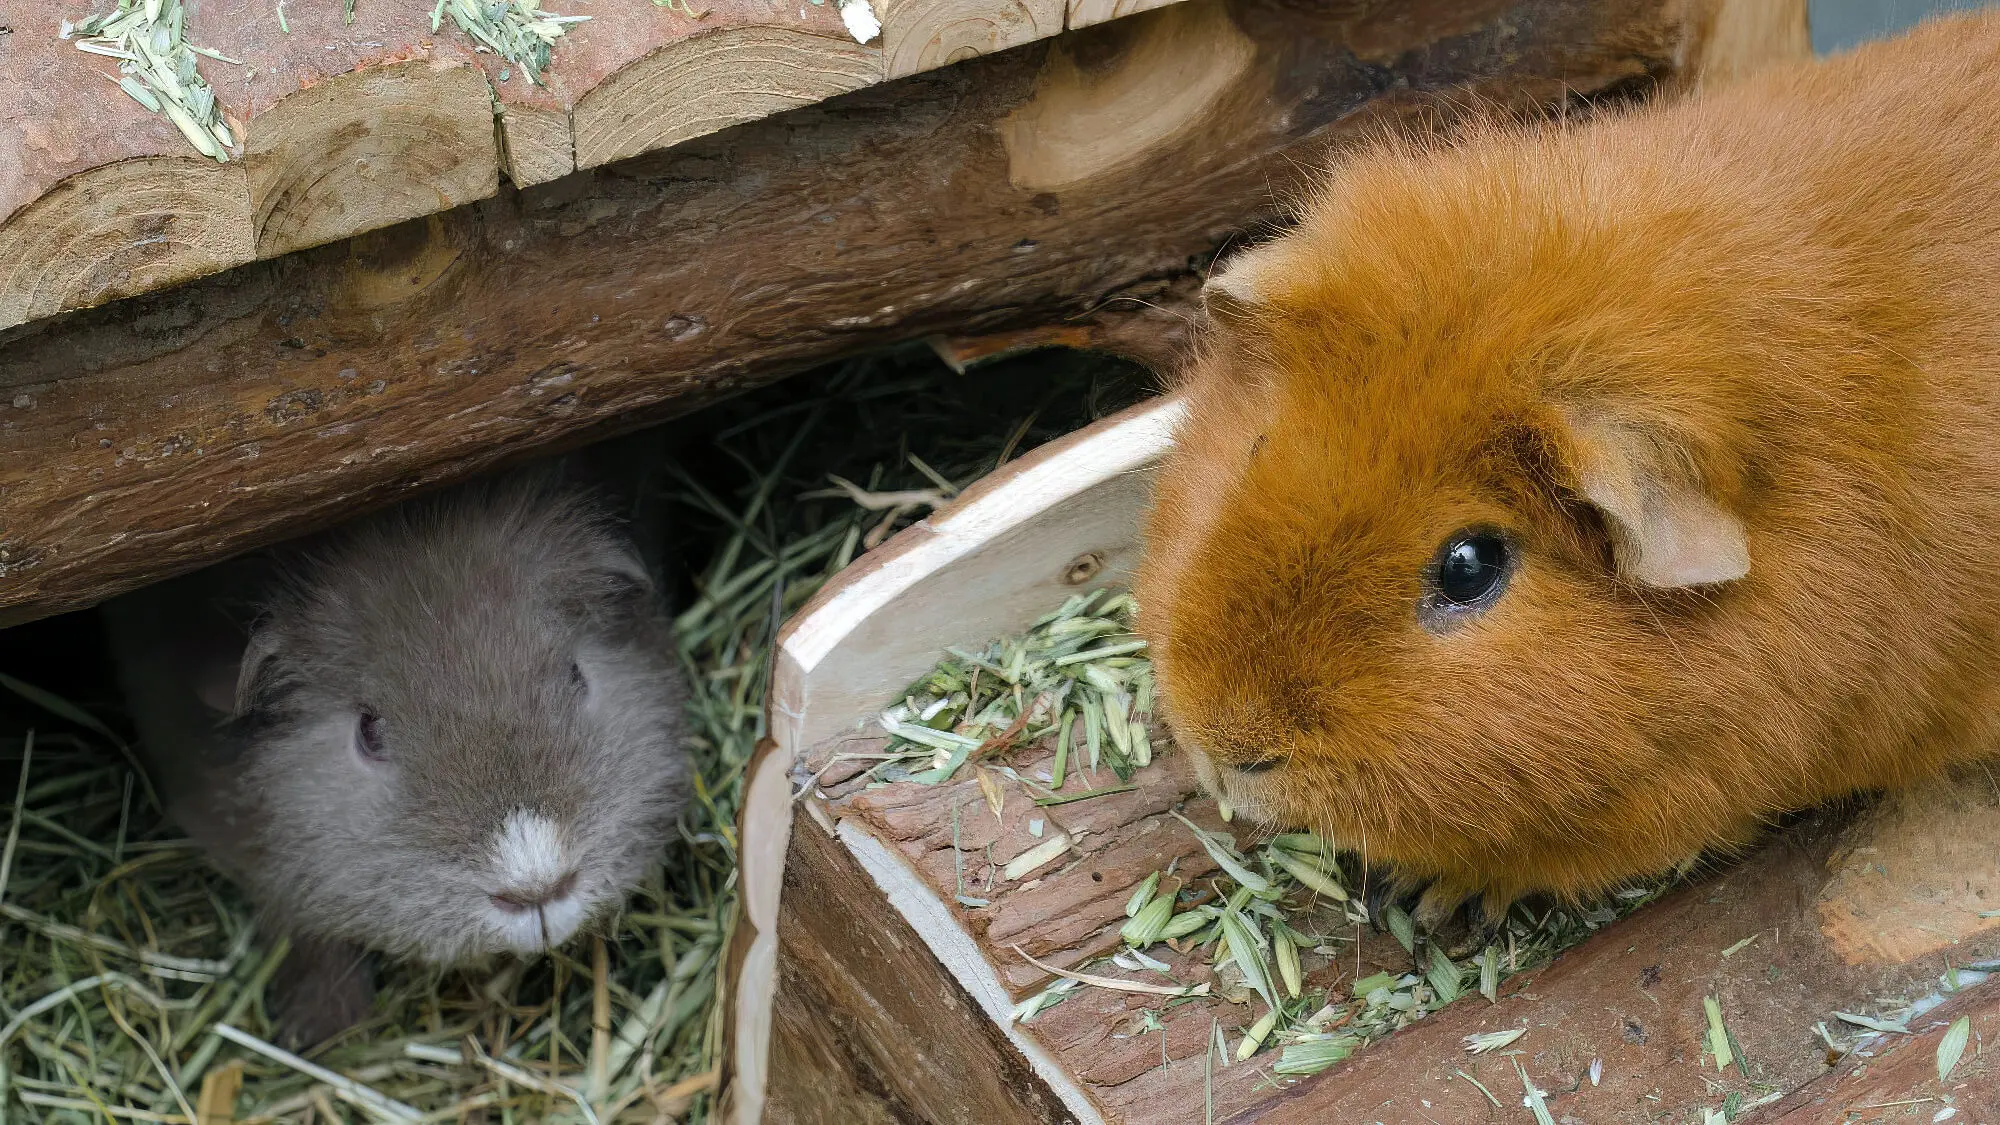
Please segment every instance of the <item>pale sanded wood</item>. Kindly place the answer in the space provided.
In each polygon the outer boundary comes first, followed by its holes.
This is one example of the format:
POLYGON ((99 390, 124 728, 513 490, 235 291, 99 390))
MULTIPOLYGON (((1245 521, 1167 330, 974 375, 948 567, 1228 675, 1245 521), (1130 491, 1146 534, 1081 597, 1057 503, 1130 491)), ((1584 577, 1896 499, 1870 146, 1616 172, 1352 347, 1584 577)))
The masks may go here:
POLYGON ((881 17, 887 77, 897 78, 1017 46, 1055 34, 1064 26, 1065 8, 1063 0, 874 0, 881 17))
POLYGON ((667 146, 872 84, 881 79, 882 55, 877 47, 859 45, 836 28, 828 32, 804 32, 785 27, 716 28, 664 46, 619 71, 584 97, 573 114, 577 167, 586 168, 667 146))
POLYGON ((1067 28, 1076 29, 1165 6, 1177 0, 1069 0, 1066 17, 1067 28))

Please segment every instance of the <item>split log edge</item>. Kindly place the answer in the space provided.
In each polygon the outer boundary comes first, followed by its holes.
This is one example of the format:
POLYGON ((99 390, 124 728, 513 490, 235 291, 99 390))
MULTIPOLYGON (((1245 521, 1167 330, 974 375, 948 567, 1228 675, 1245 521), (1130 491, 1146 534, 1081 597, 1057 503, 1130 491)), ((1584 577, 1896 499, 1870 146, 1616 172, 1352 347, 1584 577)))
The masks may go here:
POLYGON ((232 60, 196 59, 237 142, 224 165, 200 156, 166 118, 147 111, 117 88, 116 59, 82 52, 57 36, 62 22, 78 23, 107 0, 64 0, 22 11, 0 38, 0 150, 16 153, 0 178, 0 328, 201 277, 232 266, 325 243, 492 195, 501 174, 523 188, 855 90, 1179 0, 937 0, 852 0, 880 17, 880 31, 845 18, 837 1, 708 0, 700 10, 628 0, 586 5, 588 21, 567 25, 538 84, 506 60, 481 52, 449 22, 433 33, 429 5, 407 0, 360 0, 350 24, 340 3, 273 5, 257 0, 203 0, 187 7, 186 41, 232 60))

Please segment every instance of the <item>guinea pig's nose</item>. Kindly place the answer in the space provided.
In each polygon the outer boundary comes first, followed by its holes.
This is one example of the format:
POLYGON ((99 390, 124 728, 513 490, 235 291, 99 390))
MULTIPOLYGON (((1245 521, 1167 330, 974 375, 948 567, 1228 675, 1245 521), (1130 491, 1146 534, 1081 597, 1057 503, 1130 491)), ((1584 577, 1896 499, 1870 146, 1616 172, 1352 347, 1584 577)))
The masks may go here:
POLYGON ((571 870, 555 880, 533 887, 508 888, 494 893, 489 897, 497 909, 509 914, 525 914, 537 911, 568 898, 574 893, 578 878, 577 871, 571 870))

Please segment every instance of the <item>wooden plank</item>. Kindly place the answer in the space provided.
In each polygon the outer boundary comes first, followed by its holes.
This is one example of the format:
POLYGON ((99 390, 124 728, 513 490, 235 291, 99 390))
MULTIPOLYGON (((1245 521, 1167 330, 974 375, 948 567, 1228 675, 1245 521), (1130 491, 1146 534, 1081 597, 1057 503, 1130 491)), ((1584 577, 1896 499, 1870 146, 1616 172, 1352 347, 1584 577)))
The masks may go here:
MULTIPOLYGON (((898 687, 855 676, 853 668, 885 667, 898 682, 916 677, 947 644, 973 645, 1020 626, 1061 598, 1047 560, 1081 552, 1117 559, 1145 496, 1126 487, 1163 448, 1174 401, 1152 403, 1046 448, 984 480, 961 504, 903 535, 822 591, 781 636, 772 701, 773 750, 810 736, 792 778, 807 788, 800 831, 819 839, 830 822, 846 851, 822 848, 789 856, 783 884, 818 886, 865 870, 881 892, 842 899, 843 910, 900 919, 977 1003, 960 1014, 1004 1031, 1044 1088, 1080 1120, 1162 1125, 1189 1120, 1211 1096, 1219 1121, 1511 1121, 1524 1067, 1559 1119, 1637 1123, 1824 1085, 1825 1054, 1812 1029, 1841 1010, 1893 1014, 1882 998, 1919 999, 1954 966, 2000 956, 2000 919, 1981 916, 2000 896, 2000 796, 1983 773, 1908 789, 1850 819, 1834 813, 1809 819, 1733 865, 1610 927, 1547 967, 1510 980, 1497 1004, 1469 998, 1310 1080, 1277 1079, 1255 1064, 1216 1072, 1203 1061, 1213 1026, 1240 1029, 1255 1009, 1215 993, 1163 1008, 1157 998, 1084 989, 1024 1026, 1006 1023, 1007 1008, 1051 981, 1019 953, 1067 967, 1114 949, 1127 895, 1151 872, 1170 868, 1196 883, 1211 865, 1169 809, 1221 828, 1181 757, 1167 754, 1134 775, 1137 790, 1064 806, 1036 808, 1029 792, 999 778, 1005 802, 994 816, 975 782, 870 784, 861 760, 843 768, 840 757, 879 746, 861 721, 897 696, 898 687), (1721 1072, 1703 1065, 1714 998, 1742 1061, 1721 1072), (1467 1034, 1525 1027, 1515 1055, 1473 1058, 1463 1048, 1467 1034), (1067 845, 1046 867, 1006 875, 1007 863, 1048 839, 1067 845)), ((1412 959, 1393 941, 1357 930, 1339 937, 1339 956, 1303 955, 1307 984, 1331 987, 1375 971, 1410 972, 1412 959)), ((772 872, 744 864, 752 917, 778 917, 778 967, 819 957, 791 899, 765 898, 772 872)), ((1897 1069, 1837 1087, 1841 1111, 1941 1093, 1923 1086, 1906 1057, 1897 1069)), ((789 968, 737 976, 739 1010, 769 1000, 780 1025, 809 1002, 786 992, 789 968)), ((781 784, 752 794, 744 813, 743 837, 781 838, 795 802, 781 784)), ((1212 981, 1205 958, 1155 948, 1179 981, 1212 981)), ((810 1085, 809 1063, 791 1055, 770 1074, 810 1085)), ((1015 772, 1032 776, 1049 762, 1047 748, 1010 759, 1015 772)), ((738 1079, 756 1074, 756 1044, 737 1040, 738 1079)), ((1346 929, 1332 916, 1300 924, 1311 933, 1346 929)), ((927 1043, 970 1033, 933 1029, 927 1043)), ((1964 1081, 1976 1089, 1985 1070, 1969 1067, 1964 1081)), ((775 776, 767 753, 756 784, 775 776)))
POLYGON ((625 429, 833 356, 946 330, 974 335, 1058 323, 1145 326, 1120 338, 1152 359, 1171 359, 1184 323, 1170 304, 1233 232, 1274 218, 1285 193, 1335 144, 1387 113, 1472 92, 1505 106, 1671 69, 1684 35, 1678 8, 1656 0, 1538 0, 1527 23, 1494 20, 1428 48, 1410 31, 1408 84, 1387 94, 1331 47, 1355 27, 1353 13, 1266 9, 1259 0, 1189 0, 1227 20, 1254 49, 1251 62, 1150 150, 1064 188, 1018 187, 1000 123, 1058 97, 1086 112, 1078 80, 1163 41, 1196 61, 1217 56, 1166 9, 925 75, 905 87, 874 87, 580 177, 59 321, 0 332, 0 622, 55 612, 364 510, 517 457, 625 429))
POLYGON ((2000 1039, 2000 987, 1987 984, 1961 992, 1919 1018, 1909 1034, 1886 1037, 1865 1057, 1850 1058, 1775 1104, 1742 1119, 1746 1125, 1847 1125, 1854 1122, 1950 1122, 1980 1125, 2000 1119, 2000 1053, 1992 1048, 2000 1039), (1961 1060, 1946 1079, 1937 1073, 1938 1047, 1952 1023, 1965 1018, 1969 1037, 1961 1060))
MULTIPOLYGON (((881 48, 855 43, 835 17, 806 28, 745 26, 718 28, 665 45, 594 86, 576 106, 573 117, 577 167, 587 168, 668 146, 867 86, 881 80, 883 64, 881 48)), ((813 11, 831 13, 830 4, 813 11)))
POLYGON ((880 36, 867 45, 856 42, 832 3, 777 5, 765 0, 718 0, 700 6, 699 18, 680 8, 641 4, 593 4, 575 11, 592 16, 588 22, 571 25, 539 87, 490 56, 482 58, 499 101, 506 167, 510 180, 522 187, 683 141, 882 81, 880 36))
POLYGON ((354 24, 345 24, 342 4, 290 4, 282 26, 275 6, 265 0, 207 0, 188 9, 187 39, 245 63, 238 67, 203 59, 203 68, 241 146, 260 257, 271 257, 379 228, 489 196, 497 189, 498 154, 486 77, 462 39, 430 33, 428 9, 416 4, 358 3, 354 24))
POLYGON ((787 915, 786 926, 810 928, 810 934, 791 933, 786 943, 816 955, 787 963, 785 971, 799 1001, 779 1011, 773 1054, 772 1117, 778 1120, 842 1125, 859 1120, 991 1123, 995 1125, 1047 1125, 1075 1121, 1032 1080, 1024 1063, 995 1025, 959 1018, 975 1004, 901 919, 853 910, 876 892, 860 868, 830 866, 814 854, 841 851, 841 845, 816 826, 808 825, 791 838, 795 857, 785 894, 801 906, 787 915), (806 872, 837 870, 831 879, 801 879, 806 872))
POLYGON ((1066 15, 1066 26, 1072 30, 1164 6, 1177 0, 1069 0, 1066 15))
MULTIPOLYGON (((0 61, 0 147, 23 155, 0 166, 0 328, 173 285, 252 260, 315 246, 491 196, 501 171, 522 187, 662 148, 900 76, 1052 36, 1064 28, 1063 0, 852 0, 865 15, 848 24, 838 3, 711 0, 699 10, 641 2, 556 4, 552 11, 591 17, 567 27, 538 86, 518 67, 484 52, 448 21, 433 33, 428 5, 361 2, 349 23, 342 4, 207 0, 187 8, 187 39, 241 63, 197 60, 239 145, 222 165, 195 152, 172 125, 116 90, 116 63, 57 39, 61 21, 80 21, 105 0, 61 0, 12 14, 0 61), (888 27, 869 26, 879 8, 888 27)), ((1116 14, 1139 9, 1122 0, 1116 14)))
POLYGON ((980 55, 993 53, 1052 35, 1063 29, 1066 12, 1065 0, 881 0, 883 46, 888 78, 899 78, 980 55))
POLYGON ((82 52, 56 38, 59 23, 89 15, 89 0, 64 0, 10 11, 5 18, 12 31, 0 40, 0 151, 9 155, 0 161, 0 327, 149 291, 252 260, 255 238, 242 166, 220 165, 194 152, 173 126, 117 89, 114 61, 82 52), (76 120, 78 106, 90 106, 89 124, 76 120))

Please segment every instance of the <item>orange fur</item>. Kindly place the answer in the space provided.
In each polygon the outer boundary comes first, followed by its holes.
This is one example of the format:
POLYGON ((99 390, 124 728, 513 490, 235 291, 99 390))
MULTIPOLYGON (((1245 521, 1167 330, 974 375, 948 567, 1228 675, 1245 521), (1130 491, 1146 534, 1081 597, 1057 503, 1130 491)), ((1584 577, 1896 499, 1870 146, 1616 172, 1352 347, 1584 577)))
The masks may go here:
POLYGON ((1138 590, 1170 720, 1213 784, 1255 815, 1316 830, 1410 876, 1505 901, 1528 891, 1589 892, 1749 838, 1774 814, 1860 789, 1895 786, 1989 752, 2000 716, 2000 150, 2000 14, 1929 23, 1908 37, 1589 123, 1481 132, 1449 148, 1384 145, 1343 161, 1288 237, 1252 251, 1248 276, 1220 283, 1218 322, 1182 381, 1192 407, 1160 479, 1138 590), (1748 575, 1718 584, 1659 589, 1621 578, 1625 546, 1583 487, 1588 421, 1630 436, 1657 480, 1682 482, 1746 529, 1748 575), (1443 632, 1419 625, 1420 574, 1448 534, 1482 522, 1506 528, 1520 544, 1519 571, 1488 611, 1443 632), (1231 768, 1276 754, 1282 765, 1256 774, 1231 768))

